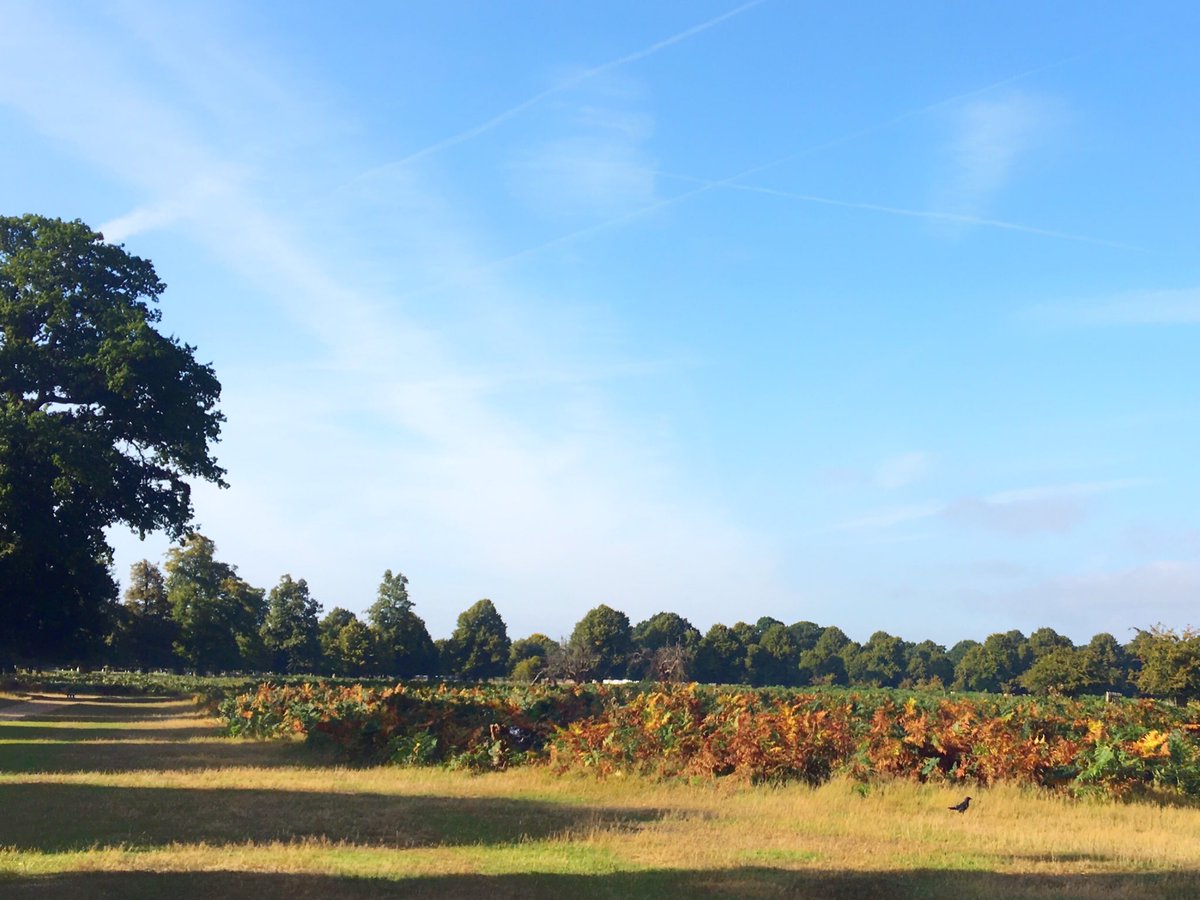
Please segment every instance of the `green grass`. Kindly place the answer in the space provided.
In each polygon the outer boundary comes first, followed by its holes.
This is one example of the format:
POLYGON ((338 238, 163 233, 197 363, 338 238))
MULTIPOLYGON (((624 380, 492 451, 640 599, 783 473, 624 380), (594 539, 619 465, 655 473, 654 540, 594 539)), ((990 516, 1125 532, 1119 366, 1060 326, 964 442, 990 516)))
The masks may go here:
POLYGON ((615 777, 603 782, 580 772, 559 776, 537 767, 474 776, 440 769, 352 768, 329 764, 298 742, 230 740, 186 701, 127 702, 85 697, 49 718, 0 724, 0 895, 7 897, 554 897, 1112 897, 1200 897, 1200 808, 1082 801, 1014 786, 972 790, 973 808, 961 817, 945 807, 961 798, 940 787, 893 781, 864 792, 841 780, 813 789, 799 785, 755 787, 722 781, 689 783, 615 777))

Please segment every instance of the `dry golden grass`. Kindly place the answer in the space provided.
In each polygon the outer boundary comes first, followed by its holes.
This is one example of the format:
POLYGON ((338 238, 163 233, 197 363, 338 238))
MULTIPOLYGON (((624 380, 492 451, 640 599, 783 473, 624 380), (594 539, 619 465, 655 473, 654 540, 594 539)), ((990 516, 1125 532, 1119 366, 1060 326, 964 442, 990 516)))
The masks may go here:
POLYGON ((84 700, 74 708, 76 720, 4 723, 0 735, 0 896, 486 896, 493 897, 631 896, 1200 897, 1200 808, 1081 801, 1010 787, 971 791, 976 798, 964 816, 946 810, 962 793, 894 782, 867 789, 839 780, 814 790, 802 786, 756 787, 726 782, 666 783, 522 769, 476 777, 437 769, 353 768, 317 764, 303 745, 229 740, 216 736, 216 724, 179 705, 105 707, 84 700), (120 736, 96 736, 98 724, 120 736))

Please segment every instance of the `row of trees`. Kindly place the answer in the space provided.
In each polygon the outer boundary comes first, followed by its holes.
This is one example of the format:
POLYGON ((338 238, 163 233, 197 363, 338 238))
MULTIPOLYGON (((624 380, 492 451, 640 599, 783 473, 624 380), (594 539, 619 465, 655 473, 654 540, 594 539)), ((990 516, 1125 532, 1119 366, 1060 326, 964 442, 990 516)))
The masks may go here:
POLYGON ((216 559, 213 542, 195 533, 169 552, 162 569, 146 560, 134 565, 126 595, 106 644, 105 660, 111 664, 147 668, 185 668, 207 672, 242 670, 358 676, 437 675, 475 680, 505 676, 519 680, 628 678, 776 686, 833 685, 954 688, 959 690, 1075 694, 1111 691, 1183 697, 1200 696, 1200 633, 1142 630, 1126 645, 1104 632, 1082 647, 1050 628, 992 634, 983 641, 963 640, 949 648, 928 640, 916 644, 880 630, 860 645, 836 627, 801 621, 789 625, 769 617, 733 625, 715 624, 704 634, 677 613, 662 612, 633 626, 625 614, 603 604, 589 611, 562 641, 539 633, 514 641, 491 600, 480 600, 462 613, 450 638, 432 641, 423 620, 415 613, 405 576, 386 571, 364 620, 340 606, 324 614, 305 581, 285 574, 269 592, 250 586, 234 567, 216 559))
POLYGON ((537 634, 513 643, 490 600, 465 610, 452 637, 435 643, 411 607, 405 577, 387 572, 365 622, 344 608, 323 616, 304 581, 285 576, 269 593, 250 585, 215 557, 211 541, 190 532, 192 483, 225 484, 212 450, 225 419, 218 409, 221 387, 211 366, 196 360, 195 348, 157 330, 159 297, 165 289, 151 263, 105 241, 85 224, 29 215, 0 220, 0 664, 88 661, 147 667, 402 675, 443 673, 465 677, 658 677, 755 684, 947 685, 965 689, 1079 692, 1113 689, 1188 696, 1200 693, 1200 634, 1145 631, 1125 645, 1103 633, 1081 648, 1047 628, 1026 637, 1016 630, 946 648, 929 641, 913 644, 881 631, 859 646, 837 628, 769 619, 713 627, 704 635, 675 613, 662 613, 632 627, 624 614, 603 605, 589 612, 565 641, 537 634), (105 528, 115 525, 184 539, 159 568, 146 561, 135 566, 125 603, 118 602, 105 528))

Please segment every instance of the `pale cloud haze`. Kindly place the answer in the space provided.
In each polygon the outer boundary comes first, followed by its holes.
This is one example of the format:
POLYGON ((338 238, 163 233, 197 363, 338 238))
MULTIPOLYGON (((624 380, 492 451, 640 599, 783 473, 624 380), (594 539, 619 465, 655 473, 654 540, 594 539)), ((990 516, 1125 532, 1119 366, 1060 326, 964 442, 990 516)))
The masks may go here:
MULTIPOLYGON (((372 4, 340 17, 227 4, 90 4, 9 3, 0 35, 0 191, 6 211, 80 218, 154 262, 164 282, 163 324, 217 369, 228 423, 216 451, 231 489, 196 488, 197 523, 251 582, 269 588, 285 572, 306 578, 325 607, 367 608, 385 568, 404 572, 434 637, 448 635, 460 610, 490 596, 515 634, 565 634, 589 608, 604 602, 638 619, 672 609, 701 627, 763 616, 837 624, 858 640, 883 627, 914 640, 981 638, 990 630, 1052 625, 1082 641, 1098 630, 1186 623, 1197 570, 1194 388, 1200 369, 1189 335, 1199 316, 1200 265, 1186 236, 1200 233, 1187 85, 1155 67, 1194 72, 1194 10, 1175 4, 1108 16, 985 3, 951 23, 932 10, 879 7, 867 32, 831 12, 782 4, 562 7, 551 16, 520 2, 498 14, 436 4, 372 4), (1172 25, 1154 48, 1121 41, 1146 14, 1172 25), (930 54, 930 35, 962 52, 930 54)), ((168 544, 113 532, 119 576, 141 556, 160 559, 168 544)))

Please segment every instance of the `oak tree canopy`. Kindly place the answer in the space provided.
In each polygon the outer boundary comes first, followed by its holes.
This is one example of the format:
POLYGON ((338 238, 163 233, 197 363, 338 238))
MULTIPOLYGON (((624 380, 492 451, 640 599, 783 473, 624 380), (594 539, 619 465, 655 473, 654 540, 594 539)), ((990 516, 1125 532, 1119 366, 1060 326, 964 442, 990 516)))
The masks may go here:
POLYGON ((149 261, 136 257, 82 223, 30 215, 0 218, 0 622, 0 656, 35 661, 63 661, 85 657, 88 642, 100 634, 117 595, 104 528, 120 523, 141 534, 164 529, 173 539, 185 534, 192 516, 191 481, 204 480, 223 485, 223 472, 211 454, 224 418, 217 408, 221 387, 212 368, 195 360, 195 349, 155 329, 161 315, 154 305, 165 288, 149 261))

